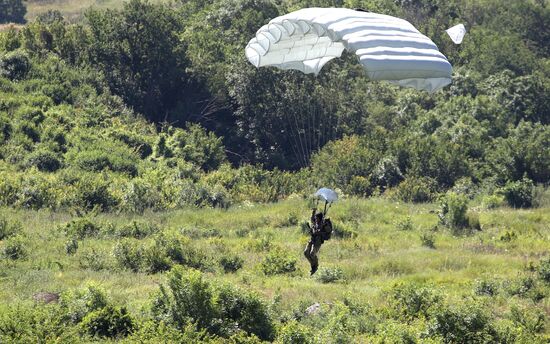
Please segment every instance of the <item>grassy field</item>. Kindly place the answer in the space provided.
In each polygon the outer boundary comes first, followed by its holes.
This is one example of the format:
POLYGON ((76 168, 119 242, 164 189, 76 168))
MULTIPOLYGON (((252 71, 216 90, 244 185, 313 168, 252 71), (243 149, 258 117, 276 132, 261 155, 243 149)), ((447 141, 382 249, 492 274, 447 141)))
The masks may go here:
MULTIPOLYGON (((452 236, 448 229, 438 226, 437 205, 415 205, 392 202, 382 199, 347 199, 335 205, 330 214, 335 226, 348 237, 331 239, 323 245, 320 255, 321 268, 316 277, 309 277, 309 266, 301 252, 308 238, 300 231, 300 223, 306 220, 309 212, 307 202, 298 198, 274 204, 241 206, 227 210, 193 209, 140 215, 101 214, 91 219, 103 230, 79 240, 77 254, 67 255, 65 246, 69 238, 64 229, 73 216, 63 213, 1 209, 0 216, 23 223, 23 235, 27 256, 19 260, 0 260, 0 303, 11 304, 31 301, 34 294, 40 292, 60 292, 94 283, 103 287, 116 302, 126 304, 132 312, 139 312, 164 280, 164 273, 149 274, 121 269, 116 263, 114 247, 121 238, 113 234, 113 228, 119 228, 129 223, 152 224, 162 232, 183 238, 208 259, 202 269, 211 281, 228 282, 259 293, 268 303, 276 302, 283 312, 318 302, 325 306, 347 297, 381 308, 387 303, 387 292, 398 283, 430 286, 441 292, 449 302, 458 302, 473 295, 475 287, 483 280, 498 285, 496 294, 485 300, 497 317, 506 313, 513 304, 539 308, 550 319, 550 301, 548 297, 535 301, 523 296, 511 296, 505 288, 520 279, 535 274, 531 271, 550 253, 550 209, 516 210, 505 208, 478 210, 482 231, 460 236, 452 236), (262 271, 261 262, 272 252, 282 252, 286 258, 296 261, 296 271, 266 276, 262 271), (219 258, 234 255, 244 258, 243 267, 234 273, 225 273, 219 264, 219 258)), ((152 236, 133 241, 140 243, 152 242, 152 236)))
MULTIPOLYGON (((104 9, 107 8, 121 8, 125 0, 30 0, 26 2, 27 10, 26 20, 30 21, 40 14, 48 11, 49 10, 59 10, 68 21, 75 22, 80 20, 85 10, 91 7, 104 9)), ((152 3, 169 2, 166 0, 151 0, 152 3)))

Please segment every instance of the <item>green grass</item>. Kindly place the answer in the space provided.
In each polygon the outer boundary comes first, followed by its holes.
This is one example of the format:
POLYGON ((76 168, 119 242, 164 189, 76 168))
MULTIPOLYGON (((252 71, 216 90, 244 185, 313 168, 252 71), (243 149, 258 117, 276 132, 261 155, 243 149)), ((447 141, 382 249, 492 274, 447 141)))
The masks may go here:
MULTIPOLYGON (((226 210, 192 209, 159 213, 147 213, 142 216, 130 215, 101 214, 95 220, 120 225, 135 220, 156 223, 166 231, 215 229, 222 235, 217 238, 192 238, 193 244, 215 258, 222 248, 226 251, 238 253, 245 259, 244 267, 235 274, 224 274, 218 266, 211 277, 246 285, 269 298, 279 292, 290 304, 301 298, 332 298, 353 291, 367 297, 398 281, 418 281, 438 284, 456 293, 478 277, 511 278, 522 272, 528 264, 548 254, 550 212, 546 209, 524 210, 499 209, 480 213, 483 232, 461 237, 454 237, 442 227, 435 232, 435 250, 422 246, 419 234, 434 227, 438 223, 434 205, 414 205, 393 203, 380 199, 365 200, 346 200, 333 207, 330 215, 335 223, 348 223, 358 234, 357 238, 329 240, 322 248, 320 255, 321 266, 342 268, 347 282, 336 286, 320 284, 308 275, 309 266, 301 254, 308 237, 301 234, 298 226, 285 226, 289 214, 301 212, 301 220, 307 220, 308 212, 305 201, 293 200, 270 205, 257 205, 226 210), (261 238, 269 238, 272 247, 280 247, 298 260, 298 271, 290 276, 265 277, 259 272, 257 264, 267 252, 258 248, 261 238), (398 230, 397 221, 411 216, 414 229, 406 231, 398 230), (499 236, 506 231, 514 231, 518 237, 509 242, 502 241, 499 236)), ((26 260, 14 262, 3 260, 0 278, 0 302, 15 302, 29 298, 38 291, 57 291, 78 286, 92 280, 102 283, 118 297, 139 304, 162 279, 162 274, 150 275, 107 270, 98 272, 81 269, 78 261, 81 254, 92 249, 103 253, 108 260, 116 239, 106 236, 81 240, 76 256, 68 256, 63 249, 68 238, 59 228, 71 219, 70 214, 3 209, 2 214, 11 219, 17 219, 23 223, 29 254, 26 260)))
MULTIPOLYGON (((309 212, 305 201, 295 199, 273 204, 236 207, 228 210, 208 209, 187 209, 161 213, 148 212, 142 216, 123 214, 101 214, 94 220, 119 226, 134 220, 156 223, 166 232, 184 229, 188 233, 215 229, 222 236, 193 238, 190 242, 213 259, 211 271, 207 272, 208 279, 232 283, 257 292, 267 301, 279 298, 283 309, 290 310, 299 303, 330 303, 349 295, 360 302, 364 301, 377 306, 384 304, 386 291, 398 282, 414 282, 433 286, 443 291, 448 298, 458 300, 465 295, 470 295, 477 279, 489 279, 498 281, 513 280, 525 273, 530 264, 536 264, 549 253, 550 231, 550 209, 514 210, 507 208, 479 212, 483 231, 460 237, 454 237, 444 228, 437 226, 436 204, 416 205, 391 202, 383 199, 347 199, 333 206, 329 215, 335 224, 346 224, 359 234, 355 239, 332 239, 324 244, 320 253, 320 267, 337 268, 343 270, 343 280, 335 283, 322 283, 308 274, 309 266, 302 254, 307 238, 300 233, 299 225, 288 226, 289 214, 299 215, 300 222, 307 220, 309 212), (297 271, 291 274, 264 276, 259 269, 259 264, 268 251, 260 248, 267 240, 272 248, 279 248, 297 260, 297 271), (216 261, 221 252, 234 253, 244 259, 243 268, 234 273, 225 273, 216 261), (425 231, 431 231, 435 239, 435 249, 423 246, 420 237, 425 231), (413 229, 401 230, 399 224, 410 217, 413 229), (500 239, 506 231, 516 233, 515 239, 508 241, 500 239)), ((93 249, 109 261, 113 259, 111 253, 117 239, 106 235, 81 240, 76 254, 72 256, 66 254, 64 246, 68 238, 61 228, 72 218, 69 214, 46 211, 33 211, 2 209, 0 215, 23 223, 28 252, 27 259, 14 261, 0 259, 0 303, 10 304, 32 300, 32 294, 43 291, 58 292, 95 282, 107 290, 113 300, 127 305, 132 312, 139 312, 164 280, 164 273, 150 275, 112 269, 97 271, 83 269, 80 264, 82 254, 93 249)), ((506 307, 510 299, 500 295, 492 306, 495 310, 506 307)), ((547 296, 540 305, 550 318, 550 301, 547 296)), ((152 238, 140 239, 149 242, 152 238)))
MULTIPOLYGON (((27 10, 27 15, 24 17, 30 22, 40 14, 46 12, 49 10, 59 10, 67 20, 74 22, 79 21, 82 17, 83 13, 89 8, 92 7, 100 9, 113 8, 113 9, 120 8, 126 0, 30 0, 26 2, 27 10)), ((152 0, 151 2, 156 3, 167 2, 167 0, 152 0)))

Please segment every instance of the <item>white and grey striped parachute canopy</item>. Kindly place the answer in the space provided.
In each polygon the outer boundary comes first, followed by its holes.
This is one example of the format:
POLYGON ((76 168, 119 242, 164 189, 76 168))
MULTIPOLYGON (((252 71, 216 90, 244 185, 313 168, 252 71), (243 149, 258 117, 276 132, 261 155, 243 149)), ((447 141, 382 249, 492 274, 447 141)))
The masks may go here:
POLYGON ((341 8, 305 8, 273 19, 258 30, 255 37, 250 40, 245 51, 248 60, 256 67, 273 66, 282 69, 293 69, 308 73, 318 74, 326 63, 336 57, 340 57, 344 49, 355 53, 371 80, 385 80, 406 87, 433 92, 451 83, 452 67, 446 58, 429 38, 420 33, 414 26, 405 20, 386 15, 341 8))

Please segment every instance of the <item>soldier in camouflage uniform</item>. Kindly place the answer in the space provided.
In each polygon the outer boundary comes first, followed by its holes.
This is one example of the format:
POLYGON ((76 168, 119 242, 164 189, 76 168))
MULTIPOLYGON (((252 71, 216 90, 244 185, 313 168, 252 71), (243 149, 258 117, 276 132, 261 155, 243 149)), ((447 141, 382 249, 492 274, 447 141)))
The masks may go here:
POLYGON ((311 267, 311 276, 317 271, 318 267, 318 259, 317 255, 324 241, 330 239, 332 231, 332 225, 330 219, 324 218, 324 214, 320 212, 318 214, 315 207, 312 212, 311 219, 311 227, 308 223, 308 227, 310 232, 311 238, 306 247, 303 253, 310 263, 311 267))

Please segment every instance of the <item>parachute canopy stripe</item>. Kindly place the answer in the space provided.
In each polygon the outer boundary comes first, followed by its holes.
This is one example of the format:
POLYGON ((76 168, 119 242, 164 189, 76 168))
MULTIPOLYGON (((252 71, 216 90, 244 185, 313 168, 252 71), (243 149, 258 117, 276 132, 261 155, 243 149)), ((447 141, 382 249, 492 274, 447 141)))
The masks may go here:
POLYGON ((272 66, 282 69, 295 69, 307 73, 318 74, 325 64, 332 59, 340 56, 344 50, 354 52, 372 80, 386 80, 405 87, 411 87, 432 92, 438 90, 451 82, 452 67, 444 55, 440 53, 436 45, 407 21, 390 16, 341 8, 306 8, 275 18, 258 30, 255 37, 251 39, 246 48, 246 55, 249 61, 257 67, 272 66))

